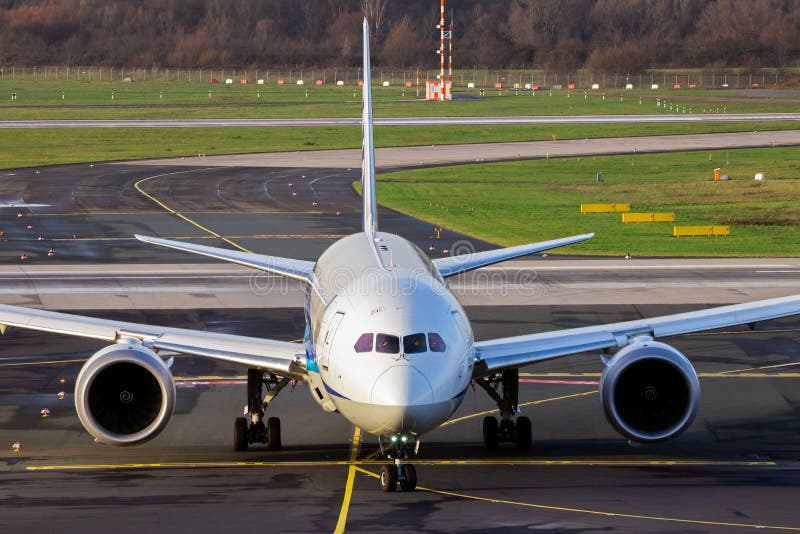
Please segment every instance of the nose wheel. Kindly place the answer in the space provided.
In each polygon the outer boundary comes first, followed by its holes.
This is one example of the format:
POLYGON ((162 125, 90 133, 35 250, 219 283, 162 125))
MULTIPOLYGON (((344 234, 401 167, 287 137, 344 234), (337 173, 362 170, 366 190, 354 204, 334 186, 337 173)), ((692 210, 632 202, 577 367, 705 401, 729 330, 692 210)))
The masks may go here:
POLYGON ((381 489, 385 492, 396 492, 398 485, 403 492, 410 492, 415 490, 417 486, 417 474, 414 465, 403 462, 418 451, 419 441, 407 435, 394 435, 389 437, 389 444, 384 446, 383 440, 379 438, 379 443, 382 453, 394 461, 393 463, 381 466, 379 478, 381 489))

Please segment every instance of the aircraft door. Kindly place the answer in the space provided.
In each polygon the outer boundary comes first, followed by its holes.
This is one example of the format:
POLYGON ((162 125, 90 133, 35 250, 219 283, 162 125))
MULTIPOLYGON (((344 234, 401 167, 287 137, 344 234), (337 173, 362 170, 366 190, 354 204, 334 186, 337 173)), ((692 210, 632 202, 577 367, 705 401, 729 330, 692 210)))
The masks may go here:
POLYGON ((334 365, 335 356, 331 354, 331 348, 335 335, 344 316, 344 312, 337 312, 331 320, 326 333, 322 349, 321 361, 321 372, 328 372, 332 374, 332 369, 328 369, 334 365))

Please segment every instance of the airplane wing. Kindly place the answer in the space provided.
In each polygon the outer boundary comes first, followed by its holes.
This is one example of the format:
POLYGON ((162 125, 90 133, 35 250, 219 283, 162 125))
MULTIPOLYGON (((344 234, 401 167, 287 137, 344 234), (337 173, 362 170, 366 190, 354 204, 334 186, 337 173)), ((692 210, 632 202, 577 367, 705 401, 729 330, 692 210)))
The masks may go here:
POLYGON ((283 376, 298 378, 305 376, 305 350, 302 344, 242 336, 164 327, 95 318, 0 304, 0 330, 4 333, 8 326, 96 339, 115 343, 124 338, 140 339, 143 345, 151 349, 205 357, 272 371, 283 376))
POLYGON ((447 277, 478 268, 522 256, 584 241, 593 238, 595 234, 591 233, 576 236, 523 245, 443 258, 434 259, 433 262, 439 272, 443 277, 447 277))
POLYGON ((137 239, 143 242, 222 260, 233 263, 284 276, 304 282, 309 282, 314 266, 314 262, 264 255, 254 254, 246 252, 200 245, 139 235, 134 235, 137 239))
POLYGON ((800 314, 800 295, 777 298, 646 319, 496 339, 476 342, 477 359, 473 375, 474 379, 503 369, 520 367, 528 364, 586 351, 625 347, 637 337, 644 336, 657 338, 757 322, 791 315, 800 314))

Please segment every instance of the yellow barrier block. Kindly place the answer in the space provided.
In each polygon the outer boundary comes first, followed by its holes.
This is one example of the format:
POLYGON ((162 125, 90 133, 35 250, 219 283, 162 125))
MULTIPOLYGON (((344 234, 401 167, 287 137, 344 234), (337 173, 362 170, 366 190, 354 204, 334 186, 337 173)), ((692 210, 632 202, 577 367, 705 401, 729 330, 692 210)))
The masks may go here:
POLYGON ((675 213, 665 213, 622 213, 622 222, 625 223, 652 222, 674 222, 675 218, 675 213))
POLYGON ((730 235, 730 226, 673 226, 673 234, 675 237, 688 236, 726 236, 730 235))
POLYGON ((580 207, 581 213, 602 213, 625 212, 630 212, 630 204, 581 204, 580 207))

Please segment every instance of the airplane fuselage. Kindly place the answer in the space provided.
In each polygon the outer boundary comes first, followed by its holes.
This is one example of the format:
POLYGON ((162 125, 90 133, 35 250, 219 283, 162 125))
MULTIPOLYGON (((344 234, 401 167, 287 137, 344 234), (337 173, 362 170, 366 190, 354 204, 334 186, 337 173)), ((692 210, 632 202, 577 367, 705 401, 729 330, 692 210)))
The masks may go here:
POLYGON ((306 296, 306 350, 310 389, 313 397, 326 410, 339 412, 356 426, 375 435, 409 434, 419 435, 438 427, 451 416, 462 400, 471 378, 473 363, 473 335, 463 310, 425 253, 408 241, 396 235, 378 232, 374 239, 366 233, 353 234, 334 243, 318 260, 306 296))

